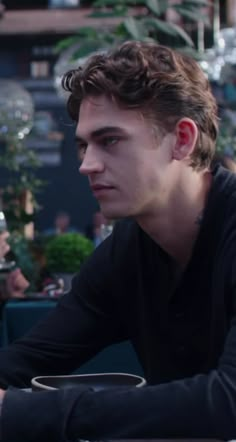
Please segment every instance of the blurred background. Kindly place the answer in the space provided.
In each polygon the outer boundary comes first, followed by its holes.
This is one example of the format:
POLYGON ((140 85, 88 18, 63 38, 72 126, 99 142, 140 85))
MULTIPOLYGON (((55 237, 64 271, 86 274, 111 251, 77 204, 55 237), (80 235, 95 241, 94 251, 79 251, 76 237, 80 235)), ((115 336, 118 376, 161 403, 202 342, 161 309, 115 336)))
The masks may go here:
MULTIPOLYGON (((105 51, 110 47, 128 39, 149 39, 174 47, 195 57, 209 78, 218 101, 221 130, 217 146, 218 155, 229 158, 234 166, 236 143, 236 0, 34 0, 0 0, 0 202, 11 234, 10 239, 13 254, 26 276, 32 277, 32 263, 36 259, 41 268, 45 263, 45 247, 51 237, 63 233, 72 234, 76 233, 90 240, 95 248, 112 230, 113 224, 104 219, 84 177, 79 175, 75 144, 75 125, 68 117, 66 109, 66 97, 59 85, 64 72, 81 64, 91 52, 105 51)), ((89 254, 93 249, 88 245, 89 254)))
MULTIPOLYGON (((6 258, 7 265, 0 259, 0 345, 6 345, 23 334, 48 311, 55 307, 58 297, 70 288, 72 275, 79 270, 81 265, 97 246, 112 232, 114 222, 105 219, 90 191, 86 178, 79 175, 75 144, 75 126, 68 117, 66 109, 66 97, 59 85, 64 72, 81 64, 90 53, 103 51, 127 39, 152 40, 171 46, 196 58, 210 81, 219 105, 220 130, 215 161, 221 161, 225 166, 235 171, 236 143, 236 0, 25 0, 0 0, 0 222, 0 232, 8 229, 10 233, 9 241, 11 249, 6 258), (20 290, 13 285, 21 278, 20 290)), ((140 368, 134 355, 130 358, 130 348, 127 344, 110 354, 110 365, 106 356, 84 368, 85 372, 111 370, 140 373, 140 368), (120 365, 122 360, 126 361, 125 367, 120 365)))
MULTIPOLYGON (((93 222, 93 215, 99 209, 89 190, 86 178, 79 175, 74 140, 74 126, 67 116, 65 98, 60 90, 59 85, 62 73, 74 65, 78 65, 79 60, 95 50, 104 49, 118 41, 128 38, 144 38, 148 36, 163 43, 194 51, 202 56, 219 41, 219 28, 232 27, 236 18, 236 4, 235 0, 185 1, 176 0, 162 1, 130 1, 48 0, 3 0, 1 4, 0 35, 0 95, 6 94, 0 100, 0 141, 0 151, 6 158, 11 148, 11 157, 1 161, 0 189, 12 182, 12 174, 22 179, 23 170, 9 164, 14 159, 23 166, 27 165, 24 161, 34 161, 26 156, 33 153, 41 165, 30 167, 35 179, 30 181, 28 168, 25 183, 32 190, 36 201, 33 218, 35 232, 41 232, 52 227, 58 210, 70 213, 72 225, 82 232, 88 232, 93 222), (16 116, 10 108, 7 116, 6 107, 15 107, 14 98, 18 93, 24 103, 16 116), (14 148, 9 147, 20 143, 13 156, 14 148), (21 97, 25 89, 30 96, 21 97), (26 152, 22 153, 22 144, 26 145, 26 152), (18 92, 13 90, 13 86, 21 88, 18 92), (23 134, 22 127, 26 123, 27 128, 23 134), (42 181, 42 188, 36 178, 42 181), (7 128, 12 122, 13 128, 7 128), (16 82, 11 84, 9 80, 16 82)), ((5 198, 10 202, 9 188, 5 198)), ((8 213, 8 219, 11 225, 12 214, 8 213)))

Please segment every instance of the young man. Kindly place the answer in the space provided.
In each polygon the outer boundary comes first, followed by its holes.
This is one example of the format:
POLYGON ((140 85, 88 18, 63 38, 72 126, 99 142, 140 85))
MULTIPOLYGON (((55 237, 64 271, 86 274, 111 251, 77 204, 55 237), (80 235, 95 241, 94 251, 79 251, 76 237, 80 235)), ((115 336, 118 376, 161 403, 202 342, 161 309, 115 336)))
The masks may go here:
POLYGON ((82 439, 153 438, 214 438, 231 439, 236 436, 236 330, 235 322, 236 246, 236 176, 222 168, 211 170, 210 165, 214 153, 217 134, 217 108, 206 78, 194 61, 165 47, 132 41, 125 43, 109 54, 92 56, 84 67, 66 74, 63 81, 64 87, 71 92, 68 104, 69 113, 77 123, 76 133, 79 157, 82 161, 79 171, 86 176, 106 218, 126 218, 117 223, 112 234, 97 249, 74 280, 71 292, 62 299, 53 313, 25 337, 0 353, 0 379, 2 402, 1 430, 3 442, 24 441, 58 441, 82 439), (148 386, 141 388, 120 388, 96 392, 82 388, 30 394, 11 388, 5 393, 7 386, 26 387, 34 375, 68 374, 108 345, 130 338, 141 363, 148 386))

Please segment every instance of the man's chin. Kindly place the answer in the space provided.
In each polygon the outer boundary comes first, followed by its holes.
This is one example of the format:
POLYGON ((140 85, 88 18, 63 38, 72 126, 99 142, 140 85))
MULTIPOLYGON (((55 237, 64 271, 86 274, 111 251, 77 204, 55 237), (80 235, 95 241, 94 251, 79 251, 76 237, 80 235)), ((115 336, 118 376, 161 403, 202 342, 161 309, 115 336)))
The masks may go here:
POLYGON ((129 216, 130 215, 125 214, 124 211, 117 209, 113 208, 109 208, 104 205, 101 204, 100 207, 102 213, 106 219, 111 220, 115 220, 129 216))

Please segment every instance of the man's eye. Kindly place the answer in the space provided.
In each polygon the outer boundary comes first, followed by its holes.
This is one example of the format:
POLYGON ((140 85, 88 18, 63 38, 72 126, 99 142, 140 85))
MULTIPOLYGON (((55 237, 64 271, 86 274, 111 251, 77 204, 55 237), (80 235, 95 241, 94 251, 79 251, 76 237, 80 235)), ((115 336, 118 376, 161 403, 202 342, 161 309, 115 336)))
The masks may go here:
POLYGON ((117 137, 112 136, 114 137, 107 137, 102 140, 102 144, 106 147, 111 146, 115 144, 119 141, 119 138, 117 137))
POLYGON ((87 145, 85 144, 81 144, 83 143, 79 144, 78 145, 78 156, 79 160, 83 160, 84 156, 86 152, 87 145))

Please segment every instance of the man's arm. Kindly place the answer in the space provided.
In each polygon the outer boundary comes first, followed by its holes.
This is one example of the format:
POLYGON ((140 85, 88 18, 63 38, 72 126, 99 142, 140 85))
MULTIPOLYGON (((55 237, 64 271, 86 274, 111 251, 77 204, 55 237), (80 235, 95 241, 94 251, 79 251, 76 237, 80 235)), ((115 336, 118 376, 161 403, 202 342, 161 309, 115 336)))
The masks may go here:
POLYGON ((78 438, 92 440, 96 439, 143 438, 215 438, 228 440, 236 437, 236 319, 234 319, 226 342, 224 351, 219 363, 218 369, 212 371, 208 374, 200 374, 188 379, 174 381, 164 384, 139 388, 125 388, 109 389, 97 392, 81 388, 35 393, 29 394, 15 390, 8 391, 3 402, 2 415, 2 442, 9 442, 20 440, 27 442, 55 442, 66 440, 74 440, 78 438))
POLYGON ((0 387, 5 388, 9 385, 23 388, 29 386, 31 378, 39 375, 68 374, 76 369, 99 351, 113 339, 111 319, 106 315, 102 309, 93 309, 93 304, 87 305, 77 293, 77 285, 70 294, 64 296, 57 306, 37 325, 25 336, 8 347, 3 347, 0 351, 0 387), (109 334, 105 331, 108 329, 112 332, 109 334))
POLYGON ((29 386, 31 378, 39 375, 68 374, 78 368, 84 363, 105 347, 116 342, 127 339, 125 327, 119 323, 119 315, 113 297, 111 285, 112 275, 110 253, 111 240, 109 237, 94 253, 83 267, 80 272, 73 280, 71 292, 62 297, 53 311, 30 331, 27 335, 8 347, 0 349, 0 387, 5 388, 9 385, 23 388, 29 386))
POLYGON ((97 248, 80 270, 79 274, 73 279, 72 290, 61 299, 56 307, 25 336, 8 347, 0 348, 0 387, 5 388, 9 385, 24 388, 30 386, 30 378, 41 375, 69 374, 86 362, 107 346, 130 338, 130 326, 124 322, 124 311, 127 300, 126 295, 120 287, 119 282, 122 277, 125 281, 130 278, 128 262, 135 256, 134 248, 130 246, 139 239, 139 231, 132 221, 122 221, 117 223, 112 234, 97 248))

